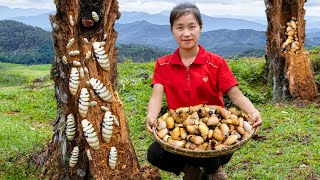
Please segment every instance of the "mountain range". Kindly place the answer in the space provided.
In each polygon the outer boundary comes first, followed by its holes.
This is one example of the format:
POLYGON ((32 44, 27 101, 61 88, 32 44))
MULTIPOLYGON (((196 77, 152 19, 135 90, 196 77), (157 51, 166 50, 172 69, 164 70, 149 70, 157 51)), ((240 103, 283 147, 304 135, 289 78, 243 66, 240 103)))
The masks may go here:
MULTIPOLYGON (((233 30, 244 29, 251 29, 259 31, 266 31, 266 17, 238 16, 219 16, 213 17, 203 14, 202 13, 203 25, 203 32, 220 29, 229 29, 233 30)), ((0 6, 0 20, 5 19, 13 20, 34 26, 37 26, 48 31, 51 31, 51 26, 49 22, 49 14, 55 14, 55 10, 45 9, 26 9, 16 8, 14 9, 3 6, 0 6)), ((160 25, 169 25, 169 17, 170 11, 163 11, 155 14, 151 14, 144 12, 129 12, 123 11, 119 20, 115 22, 121 24, 125 24, 132 23, 138 21, 146 21, 153 24, 160 25)), ((307 22, 307 34, 309 29, 315 29, 320 33, 320 18, 313 16, 306 16, 305 18, 307 22)))
MULTIPOLYGON (((251 49, 251 50, 255 49, 260 51, 264 49, 265 44, 266 40, 265 32, 248 29, 233 30, 225 29, 220 29, 211 31, 203 32, 200 37, 199 44, 203 45, 206 49, 217 53, 223 56, 232 56, 235 54, 240 54, 244 51, 251 49)), ((135 22, 126 24, 116 24, 115 28, 117 29, 118 33, 117 44, 135 44, 146 45, 152 47, 157 47, 168 51, 172 51, 178 47, 171 33, 169 25, 158 25, 152 24, 146 21, 139 21, 135 22)))
MULTIPOLYGON (((236 55, 241 56, 251 55, 256 56, 262 56, 264 53, 264 49, 266 42, 266 38, 265 34, 266 28, 265 22, 263 22, 263 18, 257 17, 242 17, 245 19, 218 17, 213 17, 202 15, 204 24, 199 43, 204 46, 207 50, 212 51, 224 57, 228 57, 236 55)), ((115 28, 118 32, 117 45, 124 52, 126 48, 137 49, 144 49, 150 52, 172 52, 177 46, 170 30, 170 26, 168 22, 169 11, 165 11, 155 14, 150 14, 143 12, 121 12, 121 18, 116 21, 115 28), (151 47, 151 49, 145 48, 143 46, 151 47)), ((54 14, 53 10, 45 9, 11 9, 6 7, 0 6, 0 17, 10 19, 47 30, 46 36, 50 37, 51 26, 48 18, 50 14, 54 14), (28 10, 33 11, 34 16, 30 16, 30 12, 28 10)), ((308 17, 307 25, 311 24, 313 28, 306 28, 306 47, 316 46, 320 46, 320 21, 313 17, 308 17)), ((0 56, 3 48, 0 43, 0 56)), ((6 21, 0 21, 0 27, 2 22, 9 23, 6 21)), ((134 51, 135 58, 138 52, 134 51)), ((15 48, 14 52, 20 51, 15 48)), ((128 54, 133 52, 131 49, 129 53, 123 53, 128 54)), ((1 35, 0 39, 4 39, 1 35)), ((23 51, 28 51, 24 49, 23 51)))

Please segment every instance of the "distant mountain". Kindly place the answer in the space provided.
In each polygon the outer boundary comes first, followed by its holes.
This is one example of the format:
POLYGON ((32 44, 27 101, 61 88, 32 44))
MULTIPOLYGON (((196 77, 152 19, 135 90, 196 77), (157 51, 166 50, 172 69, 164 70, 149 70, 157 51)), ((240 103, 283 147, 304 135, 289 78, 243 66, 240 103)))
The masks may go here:
MULTIPOLYGON (((213 17, 206 15, 202 14, 203 22, 203 32, 221 29, 229 29, 233 30, 244 29, 251 29, 259 31, 266 31, 267 28, 266 23, 266 18, 262 17, 238 16, 217 16, 213 17)), ((25 23, 29 25, 40 27, 48 31, 51 31, 48 14, 55 14, 55 12, 51 10, 45 9, 11 9, 0 5, 0 13, 0 18, 13 20, 25 23)), ((131 12, 123 11, 119 20, 116 21, 116 23, 123 24, 133 23, 139 21, 146 21, 153 24, 162 25, 169 25, 169 17, 170 11, 163 11, 159 13, 155 14, 151 14, 144 12, 131 12)), ((311 16, 306 16, 307 25, 306 28, 309 29, 316 28, 320 28, 320 24, 319 17, 311 16)))
POLYGON ((50 31, 51 31, 52 28, 49 19, 49 15, 51 14, 55 14, 55 12, 49 12, 51 13, 40 14, 36 16, 21 16, 17 17, 9 18, 9 20, 13 20, 24 23, 25 24, 32 25, 30 26, 40 27, 45 30, 50 31))
POLYGON ((152 24, 146 21, 140 21, 136 22, 127 24, 120 24, 116 23, 115 28, 118 32, 118 34, 117 43, 122 44, 143 44, 154 47, 160 47, 165 49, 169 49, 171 50, 176 48, 177 46, 170 30, 170 26, 168 25, 158 25, 152 24))
MULTIPOLYGON (((240 54, 240 53, 249 49, 264 49, 265 44, 266 40, 265 33, 261 31, 249 30, 230 30, 222 29, 224 30, 219 30, 204 32, 201 35, 199 43, 204 46, 207 50, 213 51, 223 56, 231 56, 235 54, 240 54)), ((142 44, 163 49, 172 51, 178 47, 173 37, 168 25, 155 25, 150 23, 146 21, 137 22, 128 24, 116 24, 116 28, 118 32, 118 36, 117 43, 122 44, 142 44)))
POLYGON ((169 20, 168 17, 162 14, 151 14, 144 12, 138 12, 132 11, 134 12, 128 12, 124 11, 123 12, 122 11, 119 20, 116 21, 116 23, 124 24, 131 23, 138 21, 145 21, 149 22, 153 24, 163 25, 167 25, 169 24, 169 20))
POLYGON ((309 38, 320 37, 320 27, 318 28, 306 29, 306 34, 307 38, 309 38))
POLYGON ((9 8, 5 6, 0 6, 0 20, 7 19, 19 16, 35 16, 46 13, 52 12, 54 10, 46 9, 39 9, 31 8, 27 9, 19 8, 9 8))
MULTIPOLYGON (((241 29, 252 29, 262 31, 266 30, 266 26, 255 22, 240 19, 230 18, 214 18, 206 15, 202 15, 203 21, 203 32, 208 31, 220 29, 230 29, 234 30, 241 29)), ((170 25, 168 16, 159 13, 157 14, 151 14, 143 12, 127 12, 123 11, 125 12, 121 12, 121 18, 115 22, 121 24, 126 24, 133 23, 139 21, 146 21, 153 24, 162 25, 170 25)), ((6 19, 14 20, 20 22, 30 25, 40 27, 46 30, 51 30, 51 26, 49 20, 49 14, 56 14, 52 11, 44 14, 39 14, 35 16, 18 16, 6 19)), ((161 13, 166 13, 165 11, 161 13)))
POLYGON ((51 63, 53 55, 53 46, 50 33, 40 28, 35 27, 18 22, 10 20, 2 20, 0 23, 0 62, 7 62, 25 64, 51 63))
POLYGON ((265 32, 248 29, 234 30, 221 29, 221 30, 210 31, 202 33, 199 43, 209 50, 217 53, 225 57, 228 56, 232 56, 236 54, 243 54, 244 51, 255 49, 260 49, 264 50, 265 45, 266 43, 266 39, 265 32))
POLYGON ((320 28, 320 21, 316 21, 310 22, 307 21, 306 26, 307 29, 316 28, 320 28))
MULTIPOLYGON (((258 31, 250 29, 231 30, 225 29, 204 32, 201 34, 199 43, 205 47, 208 50, 215 52, 224 57, 231 56, 235 54, 241 54, 255 52, 259 52, 263 51, 266 43, 266 37, 264 31, 258 31)), ((128 24, 116 24, 116 29, 118 33, 117 43, 124 44, 138 44, 161 48, 167 51, 169 50, 172 51, 177 48, 177 46, 170 30, 170 25, 158 25, 152 24, 146 21, 141 21, 128 24)), ((307 47, 320 45, 320 41, 317 41, 318 37, 311 38, 307 37, 307 47)))
MULTIPOLYGON (((52 39, 50 33, 39 28, 28 25, 23 24, 23 23, 10 20, 2 20, 0 23, 0 62, 5 62, 23 64, 48 64, 52 62, 54 52, 52 39)), ((130 59, 141 62, 146 61, 151 61, 155 59, 168 53, 168 52, 160 50, 157 48, 148 47, 144 45, 130 44, 126 45, 118 44, 115 47, 119 49, 118 60, 120 63, 126 59, 130 59)))
MULTIPOLYGON (((26 64, 30 64, 51 63, 53 55, 53 46, 50 33, 39 28, 31 26, 18 22, 10 20, 4 20, 0 22, 0 62, 6 62, 26 64)), ((115 27, 118 32, 118 36, 116 44, 119 51, 118 60, 121 61, 127 58, 132 58, 133 61, 149 61, 169 52, 173 52, 177 47, 176 43, 170 30, 170 25, 158 25, 152 24, 146 21, 141 21, 127 24, 116 24, 115 27)), ((236 55, 241 56, 262 56, 264 53, 264 49, 266 42, 265 32, 248 29, 235 30, 221 29, 207 32, 202 32, 199 43, 206 49, 222 56, 227 57, 236 55)), ((307 36, 305 45, 308 49, 313 46, 320 46, 320 36, 311 38, 307 36)), ((310 33, 317 32, 317 29, 312 29, 310 33)))
MULTIPOLYGON (((262 24, 255 22, 245 20, 241 19, 231 18, 218 18, 212 17, 202 14, 203 26, 203 31, 208 31, 220 29, 230 29, 234 30, 241 29, 266 30, 266 26, 262 24)), ((138 21, 146 21, 153 24, 164 25, 169 25, 169 18, 168 16, 170 12, 168 11, 164 11, 157 14, 150 14, 143 12, 122 12, 121 15, 120 19, 115 22, 122 24, 132 23, 138 21)))

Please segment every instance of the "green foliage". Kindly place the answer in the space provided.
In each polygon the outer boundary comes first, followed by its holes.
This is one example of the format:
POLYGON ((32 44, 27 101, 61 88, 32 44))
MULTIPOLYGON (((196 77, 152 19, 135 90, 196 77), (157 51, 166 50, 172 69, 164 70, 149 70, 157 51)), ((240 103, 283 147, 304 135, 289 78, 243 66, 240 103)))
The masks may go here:
POLYGON ((51 38, 50 33, 41 29, 41 28, 29 26, 19 22, 8 20, 0 21, 0 62, 6 62, 22 64, 46 64, 51 63, 53 55, 53 47, 51 38))
POLYGON ((133 62, 147 62, 156 60, 157 58, 165 55, 169 53, 167 52, 153 48, 141 45, 133 44, 128 45, 122 44, 120 44, 115 47, 119 50, 118 62, 122 62, 126 59, 131 59, 135 61, 133 62))
POLYGON ((311 50, 310 48, 309 54, 310 52, 310 57, 312 64, 313 70, 318 73, 320 73, 320 46, 317 46, 313 47, 311 50))
POLYGON ((317 46, 310 49, 310 57, 312 65, 312 67, 314 71, 314 76, 317 86, 318 90, 320 90, 320 46, 317 46))
MULTIPOLYGON (((271 97, 271 90, 269 87, 265 86, 266 81, 263 70, 265 64, 265 60, 261 58, 239 58, 241 59, 228 61, 228 63, 232 71, 236 77, 238 81, 238 85, 240 90, 242 91, 244 95, 250 99, 253 103, 263 103, 271 97)), ((230 100, 225 97, 226 105, 228 106, 232 106, 232 104, 230 100)))
POLYGON ((247 50, 246 50, 240 53, 239 56, 240 57, 261 57, 265 55, 265 50, 263 49, 249 49, 247 50))

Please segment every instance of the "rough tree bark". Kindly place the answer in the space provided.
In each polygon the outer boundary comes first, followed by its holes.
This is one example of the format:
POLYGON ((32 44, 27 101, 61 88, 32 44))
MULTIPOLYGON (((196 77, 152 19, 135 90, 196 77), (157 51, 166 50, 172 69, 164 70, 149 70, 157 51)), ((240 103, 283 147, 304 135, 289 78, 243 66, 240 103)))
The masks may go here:
POLYGON ((140 167, 132 144, 130 138, 128 125, 125 114, 123 105, 115 90, 117 70, 116 61, 118 52, 115 48, 115 44, 117 33, 114 29, 115 20, 120 17, 117 0, 62 0, 55 1, 57 12, 49 17, 53 28, 52 35, 54 43, 55 53, 54 60, 52 64, 51 75, 55 83, 55 94, 58 112, 54 123, 54 134, 50 143, 46 150, 46 156, 43 171, 43 176, 48 176, 52 179, 86 179, 92 176, 95 179, 153 179, 160 176, 158 170, 145 168, 143 171, 140 167), (104 118, 106 109, 102 110, 102 106, 107 107, 112 114, 119 121, 119 126, 113 125, 112 135, 109 143, 105 142, 102 136, 102 122, 104 118), (89 145, 84 134, 84 130, 81 122, 86 118, 92 125, 99 141, 99 149, 95 150, 89 145), (111 102, 102 99, 98 91, 94 92, 93 86, 88 82, 92 78, 98 79, 107 89, 111 93, 113 101, 111 102), (75 118, 76 134, 75 138, 71 140, 67 139, 66 133, 67 129, 67 116, 72 113, 75 118), (109 155, 111 147, 115 147, 117 151, 117 161, 114 171, 109 166, 109 155), (70 167, 69 163, 72 156, 72 151, 75 146, 79 146, 79 154, 78 161, 75 167, 70 167), (80 92, 84 87, 88 90, 90 107, 85 105, 89 102, 84 102, 86 98, 79 100, 80 92), (80 103, 89 108, 87 114, 81 115, 79 109, 80 103), (100 42, 100 59, 96 51, 98 47, 94 48, 94 42, 100 42), (71 82, 78 88, 73 88, 74 94, 69 88, 71 82), (87 150, 89 150, 92 157, 91 161, 87 156, 87 150), (71 69, 77 69, 77 73, 72 75, 71 69), (97 61, 104 60, 104 64, 97 61), (70 76, 77 76, 77 78, 70 76))
POLYGON ((267 20, 268 20, 268 28, 266 33, 267 37, 266 54, 266 70, 269 83, 273 84, 273 97, 278 100, 291 97, 306 100, 313 100, 317 95, 317 89, 314 78, 310 60, 308 53, 304 48, 305 34, 305 27, 306 23, 304 19, 305 13, 304 6, 305 0, 265 0, 267 20), (298 22, 296 28, 292 27, 291 20, 298 22), (291 41, 289 36, 294 37, 291 41))

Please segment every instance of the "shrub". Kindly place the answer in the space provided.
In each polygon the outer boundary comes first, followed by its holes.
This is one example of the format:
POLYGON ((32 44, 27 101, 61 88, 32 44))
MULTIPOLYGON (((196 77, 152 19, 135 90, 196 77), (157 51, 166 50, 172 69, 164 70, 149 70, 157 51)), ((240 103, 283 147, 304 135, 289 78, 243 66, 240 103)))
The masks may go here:
MULTIPOLYGON (((240 90, 242 91, 244 95, 250 99, 253 103, 263 103, 269 99, 270 99, 271 95, 271 88, 266 86, 266 79, 264 75, 264 71, 263 71, 265 64, 265 60, 261 58, 240 58, 239 60, 235 61, 233 60, 228 62, 229 65, 232 71, 236 77, 238 81, 239 85, 238 85, 240 90)), ((225 103, 227 107, 232 105, 231 101, 225 96, 225 103)))
POLYGON ((310 56, 312 67, 314 71, 314 76, 318 90, 320 89, 320 46, 315 46, 317 47, 313 47, 310 51, 310 56))

